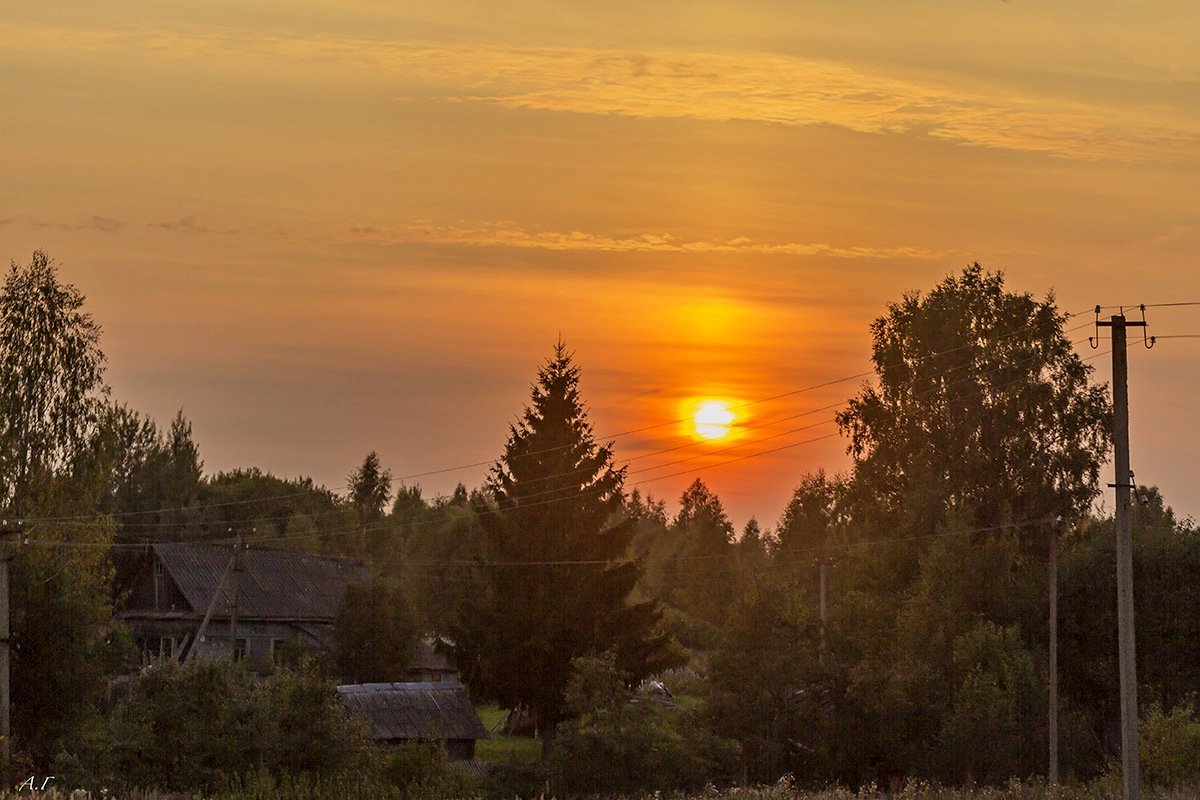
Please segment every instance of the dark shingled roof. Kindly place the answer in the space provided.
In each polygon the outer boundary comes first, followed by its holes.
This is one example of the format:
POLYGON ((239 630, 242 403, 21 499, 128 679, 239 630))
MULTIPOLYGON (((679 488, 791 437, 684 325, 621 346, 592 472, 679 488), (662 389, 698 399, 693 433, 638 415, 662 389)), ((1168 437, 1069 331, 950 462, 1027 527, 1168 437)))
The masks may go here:
POLYGON ((449 673, 457 671, 447 658, 437 651, 434 643, 427 639, 422 639, 417 642, 408 666, 411 671, 440 672, 445 672, 449 673))
MULTIPOLYGON (((294 551, 249 549, 244 552, 238 590, 238 614, 243 619, 273 619, 333 621, 347 585, 352 582, 368 584, 371 576, 361 562, 316 556, 294 551)), ((153 545, 154 552, 193 610, 202 613, 206 610, 232 556, 232 548, 227 545, 192 543, 158 543, 153 545)), ((227 614, 232 601, 232 581, 227 578, 214 607, 216 613, 227 614)))
POLYGON ((456 682, 438 682, 353 684, 338 686, 337 690, 350 710, 368 723, 370 738, 379 741, 412 740, 468 740, 487 739, 488 735, 462 685, 456 682))

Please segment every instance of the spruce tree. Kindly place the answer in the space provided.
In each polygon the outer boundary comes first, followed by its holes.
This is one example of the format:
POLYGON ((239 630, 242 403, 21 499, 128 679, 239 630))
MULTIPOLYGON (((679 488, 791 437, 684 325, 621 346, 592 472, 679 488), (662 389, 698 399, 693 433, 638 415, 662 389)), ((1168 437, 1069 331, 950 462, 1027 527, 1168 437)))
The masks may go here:
POLYGON ((556 725, 564 716, 564 694, 571 677, 571 663, 576 657, 614 652, 620 669, 636 680, 666 666, 666 637, 657 632, 661 612, 655 603, 629 601, 641 573, 641 563, 626 558, 634 520, 617 521, 623 505, 624 468, 614 468, 611 445, 597 445, 578 388, 580 370, 561 341, 533 385, 531 403, 510 430, 502 458, 494 465, 483 495, 474 501, 484 532, 485 562, 478 577, 484 588, 462 616, 454 636, 461 652, 471 659, 482 690, 507 706, 529 708, 543 739, 543 753, 550 750, 556 725))

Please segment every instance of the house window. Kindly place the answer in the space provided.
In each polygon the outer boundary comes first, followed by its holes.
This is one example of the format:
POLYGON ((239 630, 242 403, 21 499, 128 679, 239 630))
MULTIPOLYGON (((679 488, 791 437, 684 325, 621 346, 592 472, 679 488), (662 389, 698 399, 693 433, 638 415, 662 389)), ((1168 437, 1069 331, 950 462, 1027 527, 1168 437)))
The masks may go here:
POLYGON ((233 659, 237 661, 244 659, 250 651, 250 642, 248 638, 237 638, 235 641, 233 659))
POLYGON ((143 637, 135 640, 135 644, 140 652, 142 664, 146 664, 156 659, 165 658, 176 658, 180 652, 181 641, 179 637, 172 636, 143 637))

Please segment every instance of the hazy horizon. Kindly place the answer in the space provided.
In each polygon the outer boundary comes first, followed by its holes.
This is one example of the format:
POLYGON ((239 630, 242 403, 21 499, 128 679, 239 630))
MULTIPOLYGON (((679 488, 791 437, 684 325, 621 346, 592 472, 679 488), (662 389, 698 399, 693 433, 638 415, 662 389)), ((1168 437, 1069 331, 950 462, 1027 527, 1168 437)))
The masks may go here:
MULTIPOLYGON (((1195 256, 1200 237, 1200 56, 1191 45, 1200 9, 1182 2, 916 4, 856 3, 638 4, 329 3, 107 3, 19 4, 0 13, 0 96, 11 113, 1 152, 0 235, 4 258, 25 264, 36 247, 48 251, 101 326, 113 396, 164 424, 182 406, 209 472, 250 466, 339 488, 371 449, 397 477, 496 459, 540 366, 561 334, 583 367, 582 389, 598 437, 661 425, 615 439, 617 464, 630 463, 629 484, 673 504, 696 476, 718 493, 739 530, 752 515, 771 527, 803 472, 848 468, 845 446, 831 424, 794 432, 833 413, 808 413, 852 396, 858 379, 743 408, 730 438, 698 442, 686 424, 668 425, 705 397, 743 404, 870 370, 870 322, 908 290, 926 290, 973 261, 1006 272, 1009 289, 1047 296, 1086 323, 1094 305, 1200 301, 1195 256)), ((1156 485, 1180 514, 1200 514, 1200 470, 1187 429, 1200 385, 1200 340, 1164 339, 1152 350, 1130 349, 1131 455, 1138 482, 1156 485)), ((1200 334, 1200 307, 1150 308, 1152 335, 1200 334)), ((485 466, 415 478, 429 496, 480 483, 485 466)), ((1070 333, 1083 357, 1093 357, 1086 327, 1070 333)), ((1104 382, 1109 359, 1091 360, 1104 382)))

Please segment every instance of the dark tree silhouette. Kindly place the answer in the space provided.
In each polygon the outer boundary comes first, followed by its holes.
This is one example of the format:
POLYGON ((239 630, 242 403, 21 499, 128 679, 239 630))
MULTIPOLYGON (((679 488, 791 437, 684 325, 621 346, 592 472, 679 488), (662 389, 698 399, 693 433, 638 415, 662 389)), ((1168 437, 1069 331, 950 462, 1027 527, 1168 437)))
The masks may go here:
POLYGON ((656 632, 661 612, 653 602, 633 603, 628 599, 641 573, 640 564, 625 557, 634 526, 631 519, 612 525, 622 507, 624 470, 613 467, 610 447, 597 445, 578 390, 580 371, 561 341, 533 386, 531 402, 510 432, 503 455, 493 469, 483 498, 474 500, 484 531, 485 564, 479 575, 483 588, 461 616, 453 636, 462 654, 475 663, 466 673, 478 673, 484 690, 509 707, 525 706, 534 714, 546 753, 551 749, 555 730, 564 713, 564 694, 571 676, 571 661, 580 656, 614 651, 620 668, 636 680, 664 666, 665 637, 656 632))

